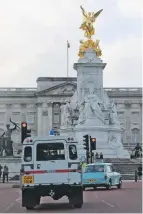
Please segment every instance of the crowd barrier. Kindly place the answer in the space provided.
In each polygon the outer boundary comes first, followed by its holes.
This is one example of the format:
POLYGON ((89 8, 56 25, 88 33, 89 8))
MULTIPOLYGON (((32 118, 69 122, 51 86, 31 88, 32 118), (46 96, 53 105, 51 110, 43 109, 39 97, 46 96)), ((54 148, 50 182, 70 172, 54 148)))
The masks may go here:
MULTIPOLYGON (((19 181, 20 179, 20 172, 9 172, 9 173, 8 177, 9 181, 19 181)), ((128 174, 122 174, 122 176, 130 176, 134 177, 134 181, 136 182, 142 179, 142 176, 138 176, 138 174, 137 169, 134 174, 126 173, 128 174)))

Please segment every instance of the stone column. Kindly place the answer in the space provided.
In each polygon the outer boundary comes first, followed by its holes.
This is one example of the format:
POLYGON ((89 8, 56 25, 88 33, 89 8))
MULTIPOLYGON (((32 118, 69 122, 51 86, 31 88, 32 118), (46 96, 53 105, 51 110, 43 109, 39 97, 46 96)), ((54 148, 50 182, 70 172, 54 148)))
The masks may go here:
POLYGON ((39 102, 37 104, 36 102, 37 108, 37 135, 40 136, 42 135, 42 126, 43 128, 42 123, 42 107, 43 103, 39 102))
POLYGON ((52 127, 53 125, 53 110, 52 112, 53 103, 52 102, 48 102, 48 133, 49 135, 49 131, 54 127, 52 127))
POLYGON ((12 104, 6 104, 6 112, 5 125, 6 127, 6 124, 10 124, 10 120, 12 113, 12 104))
POLYGON ((27 108, 27 103, 22 103, 20 104, 21 106, 21 114, 20 112, 21 118, 21 122, 26 122, 27 108))
POLYGON ((61 103, 60 110, 60 126, 61 128, 64 124, 64 109, 65 103, 61 103))
POLYGON ((48 122, 49 121, 48 118, 48 108, 47 103, 43 103, 42 114, 42 128, 43 126, 42 131, 42 136, 46 136, 49 135, 49 131, 48 122))
POLYGON ((81 103, 84 99, 85 101, 85 96, 90 93, 92 94, 95 93, 100 97, 102 98, 103 96, 103 71, 106 65, 106 63, 103 63, 101 59, 96 57, 96 53, 92 49, 88 49, 85 53, 83 58, 78 59, 78 63, 74 63, 74 68, 77 72, 77 87, 78 103, 81 103))

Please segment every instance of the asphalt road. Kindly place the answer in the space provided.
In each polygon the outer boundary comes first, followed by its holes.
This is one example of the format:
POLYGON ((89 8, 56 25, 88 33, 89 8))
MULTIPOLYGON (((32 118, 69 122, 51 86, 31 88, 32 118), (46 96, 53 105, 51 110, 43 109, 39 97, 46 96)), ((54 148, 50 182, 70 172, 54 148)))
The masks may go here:
POLYGON ((134 182, 123 182, 123 186, 122 189, 113 188, 112 190, 100 189, 95 190, 87 189, 84 193, 84 203, 82 209, 70 209, 67 198, 63 198, 58 201, 53 201, 50 197, 45 197, 41 199, 41 204, 31 211, 27 211, 25 208, 21 207, 21 190, 17 188, 11 188, 11 184, 0 184, 0 212, 5 213, 24 213, 28 212, 33 213, 37 212, 44 213, 142 213, 142 183, 140 182, 136 183, 134 182))

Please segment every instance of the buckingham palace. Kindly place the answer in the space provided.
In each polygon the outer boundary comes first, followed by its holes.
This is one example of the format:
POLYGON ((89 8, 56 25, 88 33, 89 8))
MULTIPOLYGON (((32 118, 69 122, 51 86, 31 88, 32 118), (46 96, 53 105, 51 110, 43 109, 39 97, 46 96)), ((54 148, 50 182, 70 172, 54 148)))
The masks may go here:
MULTIPOLYGON (((6 128, 6 124, 9 123, 9 118, 20 126, 23 119, 23 115, 25 115, 28 126, 32 131, 32 136, 37 135, 49 135, 49 131, 53 128, 55 130, 59 130, 61 123, 61 108, 73 94, 76 89, 76 85, 77 77, 39 77, 37 80, 37 88, 0 88, 0 135, 2 135, 6 128)), ((126 146, 134 146, 137 142, 142 143, 142 88, 104 88, 109 96, 114 102, 116 104, 122 130, 122 143, 126 146)), ((15 145, 20 145, 20 131, 17 130, 13 132, 12 139, 15 145)))

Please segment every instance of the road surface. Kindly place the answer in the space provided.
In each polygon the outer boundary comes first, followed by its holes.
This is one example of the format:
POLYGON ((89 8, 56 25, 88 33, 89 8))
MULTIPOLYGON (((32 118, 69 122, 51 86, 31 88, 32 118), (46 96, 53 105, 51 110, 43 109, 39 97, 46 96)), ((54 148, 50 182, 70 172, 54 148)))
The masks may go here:
POLYGON ((0 212, 5 213, 24 213, 28 212, 33 213, 37 212, 38 213, 82 213, 124 213, 142 213, 142 183, 140 182, 134 183, 136 182, 123 182, 123 185, 122 189, 113 188, 112 190, 100 189, 95 190, 87 189, 84 193, 84 203, 82 209, 72 209, 69 207, 68 200, 64 198, 58 201, 54 201, 48 197, 41 198, 41 204, 31 211, 27 211, 25 208, 21 207, 21 190, 17 188, 11 188, 11 184, 0 184, 0 212))

